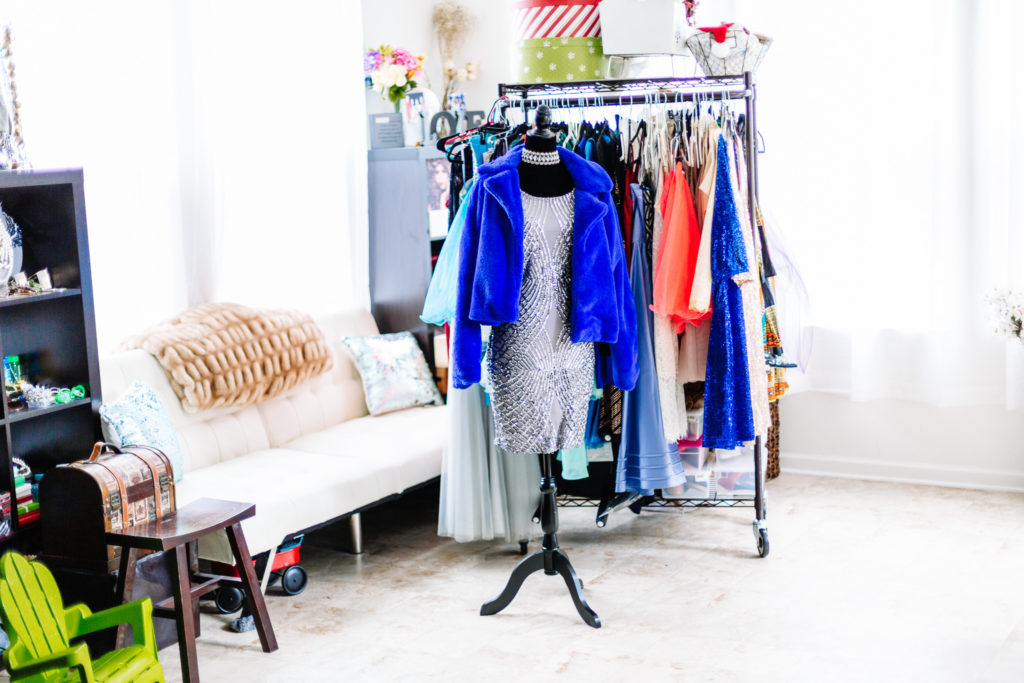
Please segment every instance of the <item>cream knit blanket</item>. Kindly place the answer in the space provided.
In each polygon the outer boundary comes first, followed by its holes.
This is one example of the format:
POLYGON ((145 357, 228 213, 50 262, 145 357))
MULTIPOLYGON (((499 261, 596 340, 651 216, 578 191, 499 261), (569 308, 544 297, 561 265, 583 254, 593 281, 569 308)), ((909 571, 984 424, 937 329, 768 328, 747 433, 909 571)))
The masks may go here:
POLYGON ((166 372, 185 412, 195 413, 212 408, 252 404, 284 393, 310 378, 325 372, 332 366, 332 359, 322 331, 308 315, 294 311, 253 309, 237 304, 211 303, 189 309, 177 316, 125 341, 123 345, 126 349, 142 349, 155 356, 166 372))

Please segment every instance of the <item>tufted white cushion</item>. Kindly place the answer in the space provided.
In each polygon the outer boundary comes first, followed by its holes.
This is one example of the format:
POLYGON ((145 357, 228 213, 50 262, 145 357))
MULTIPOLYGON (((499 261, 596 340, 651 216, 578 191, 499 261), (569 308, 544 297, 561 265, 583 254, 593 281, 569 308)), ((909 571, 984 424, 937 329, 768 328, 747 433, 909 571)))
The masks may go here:
MULTIPOLYGON (((276 547, 289 534, 329 520, 394 493, 392 473, 382 469, 370 460, 356 457, 342 457, 285 449, 269 449, 255 452, 189 473, 177 487, 177 502, 179 507, 199 498, 207 497, 255 503, 257 515, 241 523, 247 543, 253 554, 276 547)), ((199 551, 201 557, 231 564, 232 557, 226 534, 220 533, 200 538, 199 551)))
POLYGON ((370 461, 391 474, 390 484, 393 494, 440 475, 439 462, 431 456, 441 452, 448 438, 448 422, 442 411, 443 407, 425 406, 411 408, 378 416, 368 416, 344 422, 315 433, 306 435, 287 443, 286 448, 299 451, 321 453, 339 456, 353 456, 370 461))

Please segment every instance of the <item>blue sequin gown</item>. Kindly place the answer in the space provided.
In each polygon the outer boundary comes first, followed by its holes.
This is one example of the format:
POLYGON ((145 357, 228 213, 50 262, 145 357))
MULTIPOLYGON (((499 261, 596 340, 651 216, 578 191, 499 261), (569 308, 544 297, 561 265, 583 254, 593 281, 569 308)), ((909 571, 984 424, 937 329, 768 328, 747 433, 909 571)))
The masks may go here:
POLYGON ((719 137, 718 160, 711 243, 712 299, 712 316, 706 373, 703 444, 705 448, 734 449, 755 438, 751 400, 743 308, 740 288, 733 278, 749 271, 731 180, 727 144, 724 137, 719 137))
POLYGON ((652 296, 652 282, 645 244, 644 213, 644 197, 639 185, 633 184, 629 187, 633 197, 632 244, 630 263, 630 279, 637 316, 637 334, 639 375, 634 389, 623 393, 622 432, 616 474, 616 492, 633 491, 652 496, 655 489, 677 486, 685 483, 685 474, 676 444, 667 442, 665 438, 658 383, 654 362, 652 296))

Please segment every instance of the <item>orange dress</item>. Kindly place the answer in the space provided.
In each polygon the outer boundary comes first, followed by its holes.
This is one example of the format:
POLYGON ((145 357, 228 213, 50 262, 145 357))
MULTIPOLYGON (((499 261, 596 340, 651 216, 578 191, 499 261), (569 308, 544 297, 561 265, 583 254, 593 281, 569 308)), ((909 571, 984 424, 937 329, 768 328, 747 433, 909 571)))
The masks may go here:
POLYGON ((677 163, 676 167, 669 176, 667 190, 663 198, 664 227, 653 282, 653 302, 651 310, 673 321, 678 334, 682 332, 686 323, 697 324, 711 315, 709 311, 699 313, 691 310, 689 306, 700 241, 700 233, 692 195, 681 163, 677 163))

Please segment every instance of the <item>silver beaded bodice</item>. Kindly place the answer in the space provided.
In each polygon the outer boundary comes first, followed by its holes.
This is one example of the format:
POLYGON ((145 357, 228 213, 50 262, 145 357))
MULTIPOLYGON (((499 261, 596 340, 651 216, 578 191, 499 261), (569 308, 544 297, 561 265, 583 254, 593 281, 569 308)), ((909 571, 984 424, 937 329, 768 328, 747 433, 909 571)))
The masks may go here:
POLYGON ((522 196, 524 215, 524 266, 518 320, 492 329, 487 355, 487 365, 494 410, 497 444, 508 451, 522 453, 552 452, 561 448, 574 448, 582 445, 589 399, 594 379, 594 352, 592 343, 572 343, 571 338, 572 240, 574 193, 552 198, 535 197, 524 192, 522 196))

